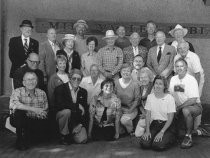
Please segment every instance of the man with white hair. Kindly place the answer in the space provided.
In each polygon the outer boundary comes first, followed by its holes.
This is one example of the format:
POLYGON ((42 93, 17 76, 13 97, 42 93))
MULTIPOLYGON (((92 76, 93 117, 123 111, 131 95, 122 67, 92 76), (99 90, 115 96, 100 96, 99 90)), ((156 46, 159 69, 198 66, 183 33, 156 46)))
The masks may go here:
POLYGON ((147 59, 147 65, 150 70, 156 75, 159 75, 169 79, 172 73, 174 61, 174 57, 176 54, 175 48, 172 46, 166 44, 165 41, 166 37, 164 32, 160 31, 159 30, 156 34, 155 39, 156 37, 157 46, 151 48, 149 51, 147 59))
POLYGON ((137 32, 133 32, 130 36, 129 40, 130 39, 131 46, 127 47, 123 49, 124 59, 124 63, 127 63, 131 65, 133 64, 134 57, 137 55, 141 55, 143 58, 145 62, 147 59, 147 54, 148 52, 146 48, 142 46, 139 46, 140 36, 137 32))

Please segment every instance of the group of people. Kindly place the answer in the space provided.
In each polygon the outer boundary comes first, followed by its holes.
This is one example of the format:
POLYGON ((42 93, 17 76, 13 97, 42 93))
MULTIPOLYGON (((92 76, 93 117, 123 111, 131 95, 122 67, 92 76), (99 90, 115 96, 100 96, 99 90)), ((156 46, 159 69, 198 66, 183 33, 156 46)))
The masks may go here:
POLYGON ((28 148, 32 139, 44 134, 44 129, 48 136, 58 130, 61 145, 62 144, 67 145, 73 143, 85 143, 89 140, 105 140, 110 141, 118 139, 121 134, 135 135, 140 141, 141 148, 151 148, 159 150, 163 150, 170 147, 175 141, 178 135, 178 129, 182 127, 181 123, 185 122, 186 133, 181 144, 181 148, 190 148, 192 145, 192 131, 197 129, 201 122, 202 107, 200 99, 204 82, 204 72, 199 57, 194 51, 192 44, 186 41, 184 37, 187 33, 187 29, 178 24, 174 29, 169 32, 171 36, 175 38, 173 42, 169 44, 165 43, 166 37, 164 32, 157 29, 156 24, 152 21, 147 22, 146 27, 147 37, 141 39, 139 33, 133 32, 127 39, 125 27, 119 26, 115 34, 113 30, 107 30, 103 38, 107 45, 98 49, 98 39, 94 36, 90 36, 86 39, 85 32, 88 28, 87 23, 83 20, 78 20, 73 26, 76 31, 76 35, 70 34, 65 34, 61 43, 57 41, 55 28, 49 28, 47 32, 47 40, 39 46, 39 42, 30 37, 33 26, 30 20, 23 20, 20 26, 21 36, 11 38, 9 44, 9 56, 12 63, 10 74, 12 79, 13 91, 10 99, 11 123, 16 129, 17 138, 16 143, 17 149, 23 150, 28 148))

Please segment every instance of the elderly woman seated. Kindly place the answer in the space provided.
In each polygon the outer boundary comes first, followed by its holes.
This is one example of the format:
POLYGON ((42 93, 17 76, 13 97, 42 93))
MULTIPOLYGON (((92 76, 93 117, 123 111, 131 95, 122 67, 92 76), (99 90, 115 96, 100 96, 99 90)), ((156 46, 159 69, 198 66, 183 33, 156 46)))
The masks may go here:
POLYGON ((153 81, 154 77, 150 70, 145 67, 141 69, 139 73, 140 79, 140 96, 141 98, 139 108, 140 114, 140 118, 136 127, 135 134, 136 137, 139 137, 143 135, 145 130, 146 124, 145 122, 146 112, 144 108, 145 108, 145 104, 147 99, 147 96, 151 93, 153 86, 153 81))
POLYGON ((140 96, 139 86, 138 83, 133 81, 131 75, 131 71, 132 69, 130 65, 126 63, 125 65, 124 63, 121 69, 121 76, 123 77, 117 80, 116 79, 115 86, 116 84, 115 88, 117 96, 119 97, 121 101, 122 111, 122 116, 120 121, 122 125, 126 128, 127 131, 130 135, 133 131, 133 119, 135 119, 137 115, 138 111, 137 106, 139 102, 140 96))
POLYGON ((98 140, 106 140, 110 141, 119 138, 119 122, 121 114, 121 105, 120 101, 117 97, 113 92, 113 90, 115 86, 113 79, 107 78, 101 84, 101 92, 100 94, 95 96, 90 104, 89 110, 90 114, 90 117, 88 135, 89 139, 98 140))
POLYGON ((146 111, 146 131, 143 135, 140 143, 143 149, 144 148, 152 148, 156 150, 163 150, 169 147, 174 140, 173 126, 172 123, 176 109, 174 98, 168 93, 167 92, 167 83, 166 79, 160 76, 156 76, 153 83, 154 83, 154 93, 152 93, 148 95, 145 107, 146 111))

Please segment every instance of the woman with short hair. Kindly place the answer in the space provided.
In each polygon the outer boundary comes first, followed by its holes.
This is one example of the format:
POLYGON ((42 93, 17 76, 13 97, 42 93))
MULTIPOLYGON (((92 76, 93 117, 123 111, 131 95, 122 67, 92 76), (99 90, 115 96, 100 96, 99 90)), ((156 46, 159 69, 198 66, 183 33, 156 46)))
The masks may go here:
POLYGON ((98 140, 106 140, 110 141, 119 138, 119 122, 121 114, 121 103, 120 101, 114 93, 114 89, 115 85, 113 79, 107 78, 101 83, 101 93, 93 98, 89 108, 90 117, 88 135, 89 139, 98 140))
POLYGON ((137 107, 139 103, 140 98, 140 94, 139 87, 138 83, 133 81, 131 75, 132 68, 131 67, 129 64, 125 63, 124 65, 123 63, 121 70, 121 76, 123 77, 115 81, 115 90, 117 95, 120 99, 121 100, 122 112, 122 116, 120 120, 121 124, 122 125, 124 126, 129 134, 132 134, 133 130, 133 123, 132 121, 136 118, 138 111, 137 107))

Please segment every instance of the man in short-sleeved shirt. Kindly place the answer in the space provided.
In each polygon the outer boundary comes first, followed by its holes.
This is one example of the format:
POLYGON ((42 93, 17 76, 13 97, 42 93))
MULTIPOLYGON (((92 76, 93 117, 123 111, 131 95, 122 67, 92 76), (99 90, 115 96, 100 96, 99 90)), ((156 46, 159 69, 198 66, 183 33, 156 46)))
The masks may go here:
POLYGON ((181 145, 181 148, 190 148, 192 145, 192 135, 191 135, 193 127, 193 122, 195 117, 201 114, 202 108, 200 103, 200 99, 197 81, 196 80, 193 76, 188 74, 187 71, 187 63, 183 58, 176 60, 175 65, 176 71, 178 75, 172 77, 170 81, 169 92, 174 96, 177 107, 178 114, 181 110, 182 111, 186 125, 187 131, 184 139, 181 145))

